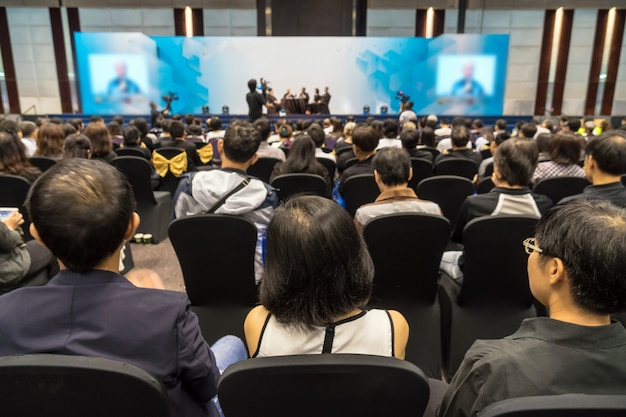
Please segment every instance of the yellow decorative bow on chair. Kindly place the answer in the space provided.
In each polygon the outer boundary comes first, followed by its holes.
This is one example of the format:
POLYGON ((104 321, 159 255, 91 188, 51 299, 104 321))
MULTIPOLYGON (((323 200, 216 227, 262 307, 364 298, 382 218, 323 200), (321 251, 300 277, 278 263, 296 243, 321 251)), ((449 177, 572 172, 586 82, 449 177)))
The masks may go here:
POLYGON ((153 153, 153 164, 157 172, 161 177, 165 177, 168 172, 170 172, 177 177, 187 171, 188 163, 187 156, 186 152, 183 151, 170 159, 167 159, 162 155, 155 150, 153 153))
POLYGON ((197 152, 202 163, 206 165, 207 164, 212 160, 213 152, 213 148, 211 144, 207 143, 206 145, 201 148, 197 149, 197 152))

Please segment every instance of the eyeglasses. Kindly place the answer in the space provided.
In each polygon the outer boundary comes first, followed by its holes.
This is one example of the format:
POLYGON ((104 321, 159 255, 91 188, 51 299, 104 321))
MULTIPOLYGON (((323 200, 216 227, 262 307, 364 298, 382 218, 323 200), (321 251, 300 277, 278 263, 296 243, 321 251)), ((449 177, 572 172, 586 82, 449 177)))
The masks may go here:
POLYGON ((525 248, 525 252, 529 255, 536 251, 536 252, 541 253, 543 253, 543 251, 540 247, 536 245, 535 239, 534 237, 532 238, 528 238, 523 241, 523 244, 525 248))

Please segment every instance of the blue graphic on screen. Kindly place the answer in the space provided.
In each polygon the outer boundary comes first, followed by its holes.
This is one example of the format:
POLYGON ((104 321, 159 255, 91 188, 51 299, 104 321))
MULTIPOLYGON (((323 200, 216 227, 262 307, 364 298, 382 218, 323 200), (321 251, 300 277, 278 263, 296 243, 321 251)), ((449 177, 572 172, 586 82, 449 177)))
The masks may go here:
POLYGON ((288 89, 297 94, 303 86, 312 97, 316 87, 321 91, 328 85, 331 95, 330 110, 336 114, 359 114, 365 105, 376 110, 385 105, 394 113, 400 112, 400 96, 410 96, 417 114, 464 115, 500 115, 502 110, 508 53, 508 35, 444 35, 431 39, 418 38, 270 37, 150 37, 137 33, 76 33, 77 63, 83 111, 89 114, 148 114, 150 102, 155 102, 160 109, 165 106, 162 97, 172 92, 180 98, 172 103, 171 113, 200 113, 203 106, 208 105, 213 113, 220 113, 222 106, 229 106, 231 114, 247 114, 246 98, 248 80, 264 78, 270 81, 275 96, 280 99, 288 89), (298 59, 284 51, 306 51, 306 59, 298 59))

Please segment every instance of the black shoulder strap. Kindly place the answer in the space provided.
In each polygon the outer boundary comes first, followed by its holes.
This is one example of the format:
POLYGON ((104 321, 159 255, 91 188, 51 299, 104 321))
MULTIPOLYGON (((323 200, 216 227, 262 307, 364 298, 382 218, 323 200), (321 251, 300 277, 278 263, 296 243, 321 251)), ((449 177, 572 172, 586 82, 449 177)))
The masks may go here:
POLYGON ((249 177, 246 176, 236 187, 226 194, 219 200, 208 210, 204 213, 211 214, 216 212, 226 201, 230 197, 248 185, 250 181, 249 177))

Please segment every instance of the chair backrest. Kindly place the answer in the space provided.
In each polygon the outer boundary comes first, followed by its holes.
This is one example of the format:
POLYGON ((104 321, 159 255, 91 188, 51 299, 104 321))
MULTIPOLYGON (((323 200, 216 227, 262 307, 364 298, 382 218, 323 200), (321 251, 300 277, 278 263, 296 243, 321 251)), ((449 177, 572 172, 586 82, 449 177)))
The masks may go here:
MULTIPOLYGON (((120 156, 114 159, 109 163, 124 173, 132 187, 137 204, 140 207, 144 205, 156 205, 157 203, 152 190, 151 175, 152 169, 148 161, 142 156, 120 156)), ((132 151, 137 149, 128 149, 132 151)))
POLYGON ((491 177, 487 177, 480 180, 476 187, 476 190, 477 194, 484 194, 490 192, 495 186, 495 185, 492 180, 491 177))
POLYGON ((626 415, 626 395, 597 395, 575 394, 564 394, 562 395, 534 396, 509 399, 491 404, 479 413, 479 417, 621 417, 626 415))
POLYGON ((427 160, 418 158, 411 158, 411 165, 413 172, 412 178, 410 179, 408 184, 411 189, 415 190, 418 184, 424 179, 432 176, 433 166, 431 162, 427 160))
POLYGON ((622 174, 621 180, 622 184, 626 186, 626 174, 624 174, 623 176, 622 174))
POLYGON ((336 354, 324 355, 320 354, 257 358, 239 362, 228 368, 221 377, 218 387, 218 395, 224 414, 230 417, 285 417, 302 416, 353 417, 373 416, 382 417, 421 416, 428 402, 429 390, 427 379, 418 367, 409 362, 382 356, 336 354), (245 392, 245 400, 241 399, 245 392))
POLYGON ((424 148, 419 148, 419 150, 424 151, 431 153, 433 162, 440 154, 440 153, 438 149, 434 147, 422 147, 424 148))
POLYGON ((353 150, 352 146, 344 146, 346 147, 342 147, 339 149, 335 150, 336 154, 337 158, 338 157, 342 154, 346 152, 352 151, 353 150))
POLYGON ((432 304, 436 296, 440 260, 448 242, 451 228, 449 221, 443 217, 420 213, 397 213, 374 218, 365 225, 363 235, 375 266, 375 274, 373 294, 376 301, 380 300, 386 306, 393 307, 393 300, 410 299, 413 303, 432 304))
MULTIPOLYGON (((204 167, 212 163, 214 160, 215 153, 214 153, 212 144, 207 142, 194 141, 193 143, 195 147, 201 162, 204 167)), ((221 156, 218 161, 221 166, 221 156)))
MULTIPOLYGON (((178 175, 173 174, 168 167, 168 171, 165 176, 160 178, 159 190, 164 191, 168 191, 173 196, 174 196, 180 180, 178 175)), ((168 160, 177 156, 183 153, 186 155, 186 151, 181 148, 167 147, 162 148, 158 148, 153 151, 153 161, 155 161, 154 154, 159 154, 168 160)), ((158 172, 158 167, 155 162, 155 166, 158 172)))
POLYGON ((585 187, 592 184, 585 178, 568 176, 564 176, 562 177, 554 177, 545 179, 536 184, 533 189, 533 193, 544 195, 548 197, 556 204, 562 199, 569 196, 582 193, 585 187))
POLYGON ((472 180, 477 173, 478 168, 475 162, 469 159, 461 158, 450 158, 441 160, 434 165, 434 171, 435 175, 451 175, 460 176, 472 180))
POLYGON ((254 268, 254 260, 257 237, 257 229, 253 222, 243 217, 215 214, 205 214, 175 219, 169 226, 168 234, 181 266, 188 296, 193 305, 222 304, 254 306, 257 299, 254 268))
POLYGON ((0 395, 3 415, 30 417, 49 415, 72 417, 92 416, 99 417, 109 416, 166 417, 170 415, 170 407, 167 393, 162 383, 147 372, 130 364, 102 358, 43 354, 0 357, 0 384, 2 388, 0 395))
POLYGON ((463 232, 464 252, 464 277, 458 301, 462 306, 489 307, 511 306, 528 307, 534 301, 529 288, 527 269, 527 255, 522 244, 523 240, 534 235, 534 230, 538 219, 531 216, 523 216, 499 215, 481 217, 471 220, 465 227, 463 232))
POLYGON ((445 217, 453 224, 457 219, 458 213, 466 197, 474 193, 474 185, 469 179, 457 176, 445 176, 436 176, 424 179, 417 185, 416 193, 419 198, 436 202, 440 207, 445 217))
POLYGON ((281 201, 285 201, 293 195, 302 193, 318 195, 324 197, 329 197, 328 185, 324 179, 320 175, 301 173, 295 173, 291 174, 286 174, 275 177, 271 183, 271 185, 277 189, 277 193, 281 201))
POLYGON ((329 178, 332 182, 334 180, 336 172, 337 165, 336 162, 331 159, 327 158, 316 158, 316 160, 320 163, 327 169, 329 178))
POLYGON ((126 147, 122 148, 119 148, 114 150, 115 154, 119 157, 124 156, 129 156, 140 157, 144 159, 146 159, 146 157, 144 153, 141 149, 130 147, 126 147))
POLYGON ((21 227, 25 235, 25 239, 32 239, 29 230, 30 221, 27 210, 25 209, 24 205, 31 183, 22 177, 13 175, 0 175, 0 207, 17 207, 24 218, 24 223, 21 227))
POLYGON ((45 157, 32 157, 28 160, 32 165, 40 169, 42 173, 46 171, 57 163, 57 161, 51 158, 45 157))
POLYGON ((375 181, 373 174, 364 174, 360 175, 356 175, 348 178, 343 186, 342 195, 345 202, 346 209, 353 218, 357 209, 364 204, 374 202, 380 193, 380 191, 375 181))
POLYGON ((271 175, 275 165, 282 161, 276 158, 262 157, 257 160, 255 164, 250 166, 247 171, 248 175, 259 179, 264 182, 269 184, 271 175))
POLYGON ((345 162, 344 167, 344 171, 348 168, 355 165, 359 162, 358 158, 354 157, 352 158, 350 158, 345 162))
MULTIPOLYGON (((208 140, 208 143, 210 143, 212 147, 213 153, 213 163, 217 165, 221 165, 221 155, 218 149, 218 141, 224 138, 215 137, 208 140)), ((200 145, 200 143, 196 143, 196 148, 198 149, 200 145)))
POLYGON ((480 150, 480 153, 483 159, 485 159, 489 158, 493 156, 489 147, 488 147, 485 149, 480 150))

